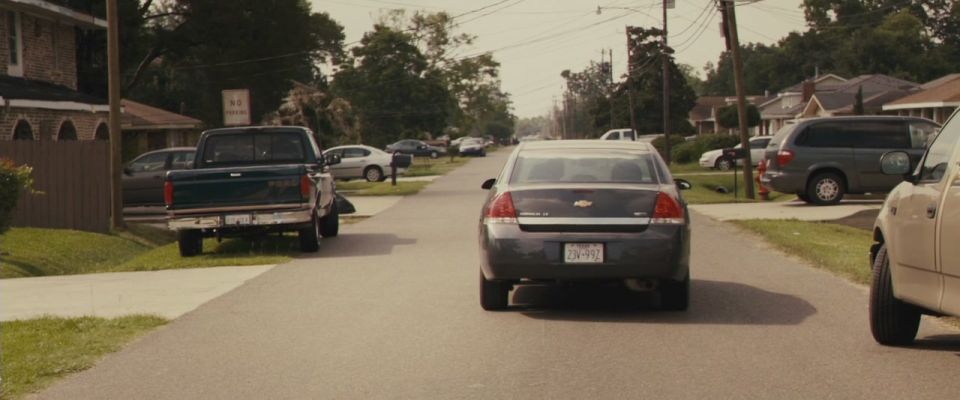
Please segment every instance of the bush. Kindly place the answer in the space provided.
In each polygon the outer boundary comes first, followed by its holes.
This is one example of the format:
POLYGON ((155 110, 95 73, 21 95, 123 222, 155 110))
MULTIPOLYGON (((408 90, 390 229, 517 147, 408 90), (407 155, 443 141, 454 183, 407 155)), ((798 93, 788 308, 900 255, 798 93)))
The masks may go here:
POLYGON ((10 160, 4 159, 0 159, 0 235, 8 230, 12 221, 13 212, 23 190, 32 190, 33 181, 31 176, 32 168, 25 165, 17 166, 10 160))
POLYGON ((685 163, 696 162, 704 152, 716 149, 729 148, 736 146, 739 142, 738 136, 715 134, 704 134, 691 141, 687 141, 672 148, 672 161, 680 163, 685 163))
MULTIPOLYGON (((661 156, 666 159, 665 152, 665 144, 666 142, 664 137, 660 136, 652 141, 652 145, 657 149, 661 156)), ((673 148, 674 148, 681 143, 684 143, 684 138, 678 135, 670 135, 671 153, 673 148)))

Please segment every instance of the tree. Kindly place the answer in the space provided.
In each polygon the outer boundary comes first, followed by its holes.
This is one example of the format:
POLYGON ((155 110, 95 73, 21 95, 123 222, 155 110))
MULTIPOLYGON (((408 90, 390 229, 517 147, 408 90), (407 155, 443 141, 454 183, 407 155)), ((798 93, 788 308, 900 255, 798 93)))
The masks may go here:
POLYGON ((412 35, 381 25, 375 25, 373 31, 365 34, 360 44, 352 50, 352 57, 342 64, 332 83, 333 92, 350 102, 358 116, 363 137, 368 144, 380 147, 403 137, 420 137, 424 135, 439 135, 444 130, 456 104, 439 73, 429 68, 428 60, 416 46, 412 35))
MULTIPOLYGON (((622 85, 633 92, 635 113, 637 120, 637 128, 639 132, 663 132, 663 72, 659 58, 674 53, 672 48, 663 49, 661 38, 663 31, 658 29, 648 29, 636 27, 628 27, 628 45, 629 49, 628 78, 622 85)), ((686 125, 689 111, 693 108, 696 102, 696 95, 687 82, 686 78, 671 57, 668 64, 669 70, 670 84, 670 122, 672 126, 680 127, 686 125)), ((622 100, 614 103, 625 104, 622 100)), ((627 93, 620 90, 621 95, 627 93)))
MULTIPOLYGON (((737 105, 730 105, 719 109, 717 113, 717 123, 721 126, 725 128, 731 129, 739 127, 739 117, 737 105)), ((761 121, 761 115, 756 105, 748 104, 746 109, 747 113, 747 127, 750 128, 758 126, 761 121)))

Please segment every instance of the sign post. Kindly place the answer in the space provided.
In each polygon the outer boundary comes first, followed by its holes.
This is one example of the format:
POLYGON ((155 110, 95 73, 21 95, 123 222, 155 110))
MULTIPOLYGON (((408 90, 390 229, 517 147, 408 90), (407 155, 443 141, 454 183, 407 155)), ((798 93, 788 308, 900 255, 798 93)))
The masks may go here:
POLYGON ((250 95, 248 89, 234 89, 230 90, 222 90, 223 112, 224 126, 240 126, 251 125, 251 112, 250 95))

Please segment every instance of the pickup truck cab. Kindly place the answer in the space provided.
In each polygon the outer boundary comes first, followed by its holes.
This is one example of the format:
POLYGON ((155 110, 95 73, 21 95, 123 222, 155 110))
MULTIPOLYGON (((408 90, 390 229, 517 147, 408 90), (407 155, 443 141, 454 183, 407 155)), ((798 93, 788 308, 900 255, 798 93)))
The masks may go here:
POLYGON ((876 220, 873 235, 875 243, 870 250, 873 276, 869 308, 871 330, 876 342, 887 345, 905 345, 913 342, 918 330, 921 314, 960 316, 960 246, 956 245, 960 240, 960 114, 956 111, 929 144, 916 168, 911 168, 911 155, 906 151, 893 151, 883 154, 880 159, 880 169, 884 174, 905 176, 903 181, 890 192, 876 220))
POLYGON ((329 166, 340 162, 338 157, 323 157, 311 131, 302 127, 270 126, 214 129, 203 132, 199 141, 192 169, 171 171, 165 175, 164 196, 170 229, 177 231, 180 254, 186 257, 202 253, 203 237, 245 236, 288 231, 298 231, 301 252, 314 252, 318 250, 320 237, 330 237, 338 235, 339 217, 334 182, 329 166))

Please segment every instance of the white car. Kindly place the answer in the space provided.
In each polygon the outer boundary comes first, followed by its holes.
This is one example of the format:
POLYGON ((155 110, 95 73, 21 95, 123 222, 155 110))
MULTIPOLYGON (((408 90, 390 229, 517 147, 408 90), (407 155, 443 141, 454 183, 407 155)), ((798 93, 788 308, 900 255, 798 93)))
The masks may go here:
MULTIPOLYGON (((389 175, 391 170, 390 166, 392 155, 376 148, 364 145, 345 145, 332 148, 324 151, 324 155, 335 154, 341 157, 341 163, 330 167, 336 179, 346 180, 363 178, 370 182, 384 181, 389 175)), ((397 174, 402 175, 407 168, 397 168, 397 174)))
MULTIPOLYGON (((733 163, 731 159, 724 157, 721 149, 717 149, 704 152, 699 159, 699 166, 706 168, 711 168, 721 170, 728 170, 733 167, 733 163)), ((772 138, 773 137, 768 136, 764 137, 754 137, 749 140, 751 152, 751 162, 755 167, 759 162, 764 156, 764 151, 772 138)), ((738 161, 737 165, 742 166, 742 161, 738 161)), ((734 148, 738 149, 742 146, 738 144, 734 148)))
POLYGON ((462 140, 459 146, 459 152, 461 156, 471 155, 482 156, 486 156, 485 142, 483 138, 476 138, 470 137, 462 140))
POLYGON ((881 157, 879 168, 886 175, 901 177, 906 179, 889 193, 876 220, 872 237, 875 243, 871 246, 872 278, 869 306, 869 317, 872 334, 877 342, 887 345, 909 345, 915 340, 922 314, 945 316, 960 316, 960 246, 956 246, 960 233, 960 113, 954 113, 931 143, 920 161, 916 163, 906 149, 889 151, 881 157))
POLYGON ((637 136, 632 129, 627 128, 625 129, 613 129, 606 132, 598 139, 600 140, 614 140, 637 141, 637 136))

